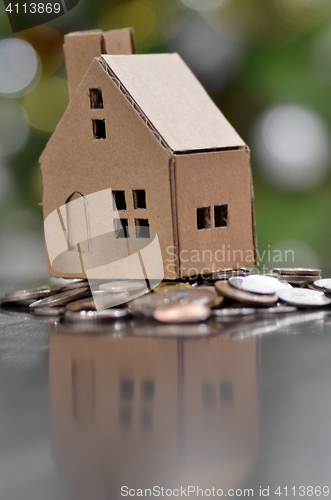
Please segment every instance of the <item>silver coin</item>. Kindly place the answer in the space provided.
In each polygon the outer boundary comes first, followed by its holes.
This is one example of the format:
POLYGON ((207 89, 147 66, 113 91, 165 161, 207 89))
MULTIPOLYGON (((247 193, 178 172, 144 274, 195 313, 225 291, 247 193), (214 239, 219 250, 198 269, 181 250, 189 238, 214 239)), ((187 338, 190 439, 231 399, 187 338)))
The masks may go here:
POLYGON ((272 271, 280 275, 293 275, 297 276, 301 275, 306 276, 314 276, 322 274, 320 269, 302 268, 273 268, 273 270, 272 271))
POLYGON ((268 284, 252 279, 248 280, 246 279, 250 277, 229 277, 229 283, 232 287, 248 292, 258 294, 267 295, 271 295, 275 293, 274 288, 271 288, 268 284))
POLYGON ((291 287, 289 283, 281 281, 275 277, 263 275, 259 275, 255 274, 250 276, 245 277, 245 281, 246 283, 251 282, 259 282, 263 283, 268 286, 272 289, 274 293, 279 289, 291 287))
POLYGON ((215 283, 215 287, 218 293, 223 296, 235 301, 250 305, 272 306, 276 304, 278 300, 277 294, 270 294, 264 295, 260 294, 256 294, 242 290, 237 289, 233 287, 228 283, 223 281, 219 281, 215 283))
POLYGON ((92 321, 109 320, 123 318, 128 317, 129 313, 127 308, 116 308, 111 309, 107 309, 99 311, 86 310, 78 311, 66 311, 64 318, 69 321, 73 322, 84 321, 92 321))
POLYGON ((66 285, 62 286, 62 291, 76 290, 77 289, 87 287, 89 286, 89 283, 85 280, 81 280, 79 281, 75 281, 66 285))
POLYGON ((41 307, 52 307, 61 305, 65 305, 77 299, 86 295, 90 294, 90 290, 88 286, 84 288, 80 288, 76 290, 71 290, 64 292, 58 294, 53 296, 42 299, 36 302, 33 302, 29 307, 34 310, 41 307))
POLYGON ((57 316, 61 316, 64 314, 65 310, 65 308, 63 307, 42 307, 34 309, 34 315, 43 316, 50 316, 52 317, 57 316))
POLYGON ((164 323, 191 323, 202 322, 208 319, 211 313, 209 306, 193 303, 188 303, 186 304, 173 304, 161 306, 156 308, 152 316, 157 320, 164 323))
POLYGON ((54 295, 57 293, 53 291, 48 287, 42 287, 29 290, 24 290, 13 292, 7 293, 2 299, 2 303, 11 303, 23 301, 28 300, 35 300, 40 299, 54 295))
POLYGON ((240 307, 236 308, 232 308, 226 307, 228 308, 217 309, 213 309, 212 311, 212 315, 220 318, 225 317, 233 317, 248 316, 256 314, 256 309, 254 308, 244 308, 240 307))
POLYGON ((297 275, 299 276, 293 275, 279 275, 278 278, 279 280, 287 282, 296 285, 300 285, 303 283, 313 283, 316 279, 319 276, 303 275, 297 275))
POLYGON ((313 282, 313 284, 316 288, 321 289, 326 291, 331 292, 331 280, 330 278, 328 279, 320 279, 313 282))
POLYGON ((320 307, 325 306, 331 304, 331 298, 328 297, 322 292, 304 288, 294 288, 292 289, 282 289, 277 292, 279 299, 291 305, 299 307, 320 307))

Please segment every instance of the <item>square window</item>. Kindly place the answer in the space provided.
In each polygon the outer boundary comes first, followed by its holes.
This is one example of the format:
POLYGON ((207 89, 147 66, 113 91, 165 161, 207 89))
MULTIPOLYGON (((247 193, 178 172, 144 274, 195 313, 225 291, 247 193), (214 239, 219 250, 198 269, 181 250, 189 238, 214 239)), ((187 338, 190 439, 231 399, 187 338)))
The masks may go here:
POLYGON ((132 408, 128 407, 120 407, 119 414, 119 426, 123 428, 130 428, 132 424, 132 408))
POLYGON ((227 204, 225 205, 215 206, 214 209, 215 223, 215 227, 226 227, 228 223, 228 206, 227 204))
POLYGON ((134 209, 146 209, 146 194, 145 190, 141 190, 133 190, 133 197, 134 209))
POLYGON ((220 400, 222 405, 225 406, 229 406, 233 405, 234 401, 234 392, 233 385, 231 381, 224 381, 220 383, 220 400))
POLYGON ((125 195, 125 191, 112 191, 113 199, 113 210, 126 210, 127 207, 126 202, 125 195))
POLYGON ((150 238, 150 232, 148 219, 135 219, 136 233, 136 237, 139 238, 150 238))
POLYGON ((149 408, 145 408, 140 411, 140 428, 144 431, 151 431, 153 426, 152 413, 152 412, 149 408))
POLYGON ((130 379, 122 379, 120 382, 120 399, 128 401, 133 400, 134 394, 134 381, 130 379))
POLYGON ((106 131, 105 124, 105 120, 92 120, 93 137, 96 139, 105 139, 106 137, 106 131))
POLYGON ((203 407, 207 409, 207 408, 211 408, 216 406, 216 392, 215 385, 211 383, 203 383, 202 386, 202 395, 203 407))
POLYGON ((197 228, 198 230, 205 229, 210 229, 210 207, 203 207, 201 208, 197 208, 197 228))
POLYGON ((155 388, 155 384, 153 380, 147 380, 142 382, 141 387, 141 399, 144 401, 153 401, 154 399, 155 388))
POLYGON ((102 91, 99 89, 95 88, 91 88, 90 91, 90 105, 91 109, 101 109, 105 106, 103 106, 103 102, 102 91))
POLYGON ((114 223, 115 235, 116 238, 129 238, 128 223, 128 219, 114 219, 114 223))

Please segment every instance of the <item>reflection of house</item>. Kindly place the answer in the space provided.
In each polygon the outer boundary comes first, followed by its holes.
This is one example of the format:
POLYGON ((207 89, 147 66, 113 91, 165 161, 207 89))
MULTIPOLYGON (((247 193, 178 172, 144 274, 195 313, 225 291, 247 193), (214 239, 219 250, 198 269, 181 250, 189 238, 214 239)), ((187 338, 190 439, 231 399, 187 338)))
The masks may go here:
POLYGON ((88 337, 60 336, 52 336, 50 355, 50 373, 53 451, 59 467, 63 469, 81 498, 101 500, 118 497, 121 484, 135 488, 147 488, 157 484, 175 487, 186 482, 208 487, 214 481, 222 487, 231 487, 241 481, 252 465, 256 452, 258 437, 258 408, 256 378, 256 339, 238 343, 219 337, 196 340, 88 337))
MULTIPOLYGON (((95 229, 92 225, 85 230, 88 219, 88 206, 83 199, 88 195, 108 188, 113 191, 114 204, 119 214, 113 221, 114 237, 128 238, 128 226, 135 226, 137 239, 145 236, 151 227, 156 231, 161 245, 166 278, 174 278, 231 267, 254 264, 253 222, 249 150, 209 97, 195 77, 177 54, 129 55, 103 55, 93 60, 89 68, 80 63, 81 43, 86 47, 97 42, 99 50, 87 52, 91 55, 100 52, 100 34, 79 34, 67 38, 65 46, 72 99, 64 115, 41 157, 44 192, 43 205, 45 218, 67 202, 82 197, 81 214, 70 223, 69 219, 62 221, 66 232, 70 250, 94 252, 87 242, 84 248, 70 246, 71 234, 77 224, 85 235, 84 240, 93 239, 95 229), (87 72, 77 89, 77 76, 73 85, 70 80, 77 64, 81 73, 87 72), (75 43, 79 52, 75 59, 75 43)), ((100 217, 111 217, 103 212, 100 217)), ((51 274, 62 274, 50 269, 51 274)))

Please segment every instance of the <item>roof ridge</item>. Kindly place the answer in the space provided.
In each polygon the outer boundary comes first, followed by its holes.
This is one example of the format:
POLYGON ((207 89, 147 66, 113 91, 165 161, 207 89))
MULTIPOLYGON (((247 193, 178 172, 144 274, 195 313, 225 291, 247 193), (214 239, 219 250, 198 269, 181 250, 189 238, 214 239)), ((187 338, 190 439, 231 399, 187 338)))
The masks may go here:
POLYGON ((150 129, 154 136, 163 147, 172 154, 174 153, 173 149, 170 147, 159 132, 131 95, 115 73, 109 66, 105 59, 102 56, 97 58, 97 59, 103 68, 107 73, 112 80, 122 93, 127 100, 132 106, 147 126, 150 129))

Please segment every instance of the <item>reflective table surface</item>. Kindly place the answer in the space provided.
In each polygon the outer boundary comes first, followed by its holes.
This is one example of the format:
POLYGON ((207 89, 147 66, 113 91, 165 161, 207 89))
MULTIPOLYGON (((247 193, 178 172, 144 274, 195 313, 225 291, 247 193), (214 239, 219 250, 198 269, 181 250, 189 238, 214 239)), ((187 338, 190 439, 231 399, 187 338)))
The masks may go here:
MULTIPOLYGON (((57 320, 31 318, 28 311, 9 310, 0 312, 0 500, 115 500, 125 497, 237 497, 304 498, 329 497, 331 488, 331 308, 320 310, 305 310, 298 313, 224 322, 211 320, 206 325, 168 326, 145 320, 124 320, 98 325, 90 323, 72 324, 57 320)), ((6 283, 1 284, 0 293, 32 287, 35 283, 6 283)))

